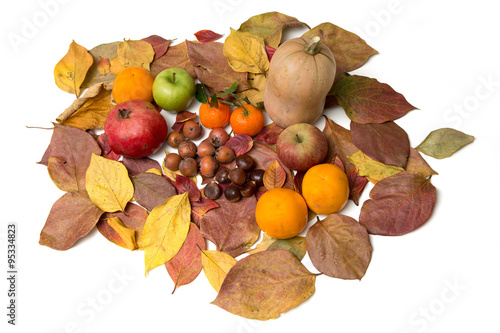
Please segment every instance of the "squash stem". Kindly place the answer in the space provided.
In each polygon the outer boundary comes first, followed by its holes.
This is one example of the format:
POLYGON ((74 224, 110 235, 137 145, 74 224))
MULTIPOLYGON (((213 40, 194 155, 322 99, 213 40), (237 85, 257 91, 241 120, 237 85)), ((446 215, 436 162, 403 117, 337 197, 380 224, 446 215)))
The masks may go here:
POLYGON ((309 42, 308 41, 304 47, 304 51, 308 54, 310 55, 314 55, 320 52, 320 38, 319 36, 314 36, 309 42))

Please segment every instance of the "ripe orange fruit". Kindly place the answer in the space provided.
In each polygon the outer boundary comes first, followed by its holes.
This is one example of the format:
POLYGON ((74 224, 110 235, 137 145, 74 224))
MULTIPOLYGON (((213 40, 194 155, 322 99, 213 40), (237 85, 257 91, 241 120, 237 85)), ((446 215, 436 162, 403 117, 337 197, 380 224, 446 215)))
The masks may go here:
POLYGON ((246 134, 250 136, 254 136, 258 134, 263 128, 265 124, 265 120, 262 111, 256 108, 250 104, 245 104, 235 109, 232 113, 230 119, 230 124, 234 133, 237 134, 246 134))
POLYGON ((217 107, 212 106, 210 103, 201 103, 199 110, 199 118, 202 125, 207 128, 212 129, 221 127, 225 127, 230 121, 231 110, 229 105, 219 102, 217 107))
POLYGON ((308 210, 307 205, 303 197, 298 193, 290 189, 282 188, 274 188, 264 193, 258 200, 255 213, 255 217, 258 225, 266 234, 274 238, 281 239, 285 239, 293 237, 299 234, 306 225, 308 218, 308 210))
POLYGON ((143 68, 134 66, 126 68, 115 77, 113 84, 112 93, 113 97, 117 104, 120 104, 127 101, 139 99, 153 103, 152 87, 154 80, 154 76, 147 70, 143 68))
POLYGON ((312 167, 305 173, 302 183, 302 194, 309 208, 314 212, 318 214, 331 214, 340 210, 344 207, 348 200, 350 191, 348 178, 342 169, 333 164, 327 163, 323 163, 312 167))

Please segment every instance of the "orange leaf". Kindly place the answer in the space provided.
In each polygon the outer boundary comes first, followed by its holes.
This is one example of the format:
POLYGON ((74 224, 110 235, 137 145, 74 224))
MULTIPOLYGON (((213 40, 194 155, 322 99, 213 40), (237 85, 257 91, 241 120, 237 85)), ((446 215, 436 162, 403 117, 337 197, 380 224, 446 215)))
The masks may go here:
POLYGON ((67 53, 57 64, 54 69, 54 77, 56 85, 62 90, 74 94, 78 97, 80 95, 81 89, 80 88, 84 80, 89 69, 93 63, 93 58, 85 48, 74 41, 70 45, 67 53))
POLYGON ((265 171, 263 180, 265 188, 268 190, 275 188, 280 188, 284 185, 286 178, 286 172, 277 160, 274 160, 265 171))

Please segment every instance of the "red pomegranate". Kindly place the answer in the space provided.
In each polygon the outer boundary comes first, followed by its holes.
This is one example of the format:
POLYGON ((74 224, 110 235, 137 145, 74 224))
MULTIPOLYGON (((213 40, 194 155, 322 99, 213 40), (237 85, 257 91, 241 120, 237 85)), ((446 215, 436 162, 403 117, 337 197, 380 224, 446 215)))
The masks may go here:
POLYGON ((113 108, 109 113, 106 120, 104 129, 107 136, 109 144, 114 153, 133 158, 141 158, 152 154, 160 148, 166 139, 168 132, 168 127, 165 119, 155 107, 149 102, 142 100, 132 100, 120 104, 113 108))

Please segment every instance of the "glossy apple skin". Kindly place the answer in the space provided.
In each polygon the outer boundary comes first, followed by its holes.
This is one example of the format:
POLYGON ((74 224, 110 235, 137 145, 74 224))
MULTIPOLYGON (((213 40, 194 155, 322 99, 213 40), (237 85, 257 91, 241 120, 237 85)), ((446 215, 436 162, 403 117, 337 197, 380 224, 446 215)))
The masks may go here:
POLYGON ((111 150, 117 154, 133 158, 141 158, 155 153, 162 145, 165 141, 168 133, 168 127, 165 119, 151 103, 141 100, 133 100, 119 104, 109 112, 105 124, 105 130, 111 150))
POLYGON ((306 123, 298 123, 288 127, 279 134, 276 145, 276 151, 279 158, 285 166, 293 170, 300 171, 305 171, 315 165, 323 162, 328 152, 328 144, 324 135, 316 126, 306 123))
POLYGON ((156 103, 164 110, 175 113, 177 112, 184 111, 194 98, 196 91, 195 81, 187 71, 179 68, 168 68, 159 73, 154 80, 152 89, 153 91, 153 97, 156 103))

